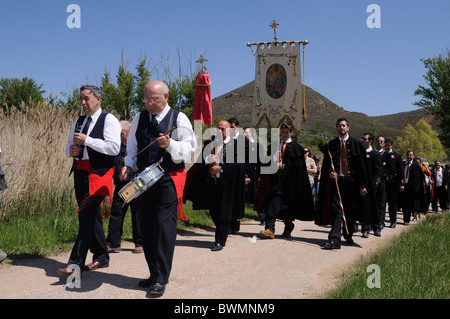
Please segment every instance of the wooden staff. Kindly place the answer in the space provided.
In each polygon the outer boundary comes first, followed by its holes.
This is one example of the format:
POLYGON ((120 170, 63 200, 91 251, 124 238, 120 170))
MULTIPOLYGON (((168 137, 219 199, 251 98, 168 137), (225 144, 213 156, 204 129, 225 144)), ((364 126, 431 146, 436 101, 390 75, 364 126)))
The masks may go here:
MULTIPOLYGON (((346 217, 345 216, 343 204, 342 199, 339 188, 337 179, 335 179, 335 182, 336 186, 340 205, 345 228, 347 236, 349 234, 346 217)), ((326 140, 328 152, 328 154, 330 158, 331 163, 331 167, 334 173, 336 173, 336 171, 334 165, 332 156, 330 150, 327 133, 325 131, 324 136, 324 137, 326 140)))
MULTIPOLYGON (((133 157, 131 158, 133 159, 140 155, 142 152, 146 150, 153 145, 156 141, 156 139, 148 145, 139 152, 133 157)), ((169 129, 169 130, 164 133, 163 132, 163 136, 168 134, 176 128, 174 125, 173 127, 169 129)))

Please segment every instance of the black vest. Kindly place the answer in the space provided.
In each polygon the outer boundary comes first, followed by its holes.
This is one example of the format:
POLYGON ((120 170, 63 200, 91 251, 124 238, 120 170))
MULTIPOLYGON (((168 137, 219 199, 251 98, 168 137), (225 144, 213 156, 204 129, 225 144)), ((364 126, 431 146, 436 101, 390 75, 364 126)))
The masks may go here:
MULTIPOLYGON (((156 129, 152 131, 150 121, 149 111, 145 110, 140 113, 139 121, 135 136, 136 136, 138 152, 140 151, 156 139, 159 135, 159 133, 164 133, 173 126, 177 127, 177 119, 179 111, 176 111, 171 108, 164 118, 160 122, 156 127, 156 129)), ((179 169, 185 168, 183 160, 179 163, 174 162, 169 152, 160 147, 159 143, 156 142, 149 148, 138 156, 137 161, 138 172, 142 171, 147 167, 157 162, 162 159, 160 165, 166 173, 179 169)), ((172 132, 168 135, 171 136, 172 132)), ((173 139, 177 139, 174 136, 173 139)))
MULTIPOLYGON (((87 147, 88 154, 90 163, 93 170, 97 175, 102 176, 112 167, 114 166, 114 160, 115 156, 113 156, 97 152, 89 147, 87 147)), ((104 135, 103 135, 105 123, 105 119, 108 113, 103 110, 99 117, 89 136, 93 138, 98 138, 104 140, 104 135)))

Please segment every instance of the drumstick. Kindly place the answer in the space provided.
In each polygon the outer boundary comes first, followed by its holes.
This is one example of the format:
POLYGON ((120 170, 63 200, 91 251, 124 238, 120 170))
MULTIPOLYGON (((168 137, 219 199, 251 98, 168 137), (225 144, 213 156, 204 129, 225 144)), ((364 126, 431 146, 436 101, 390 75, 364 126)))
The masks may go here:
MULTIPOLYGON (((140 155, 141 153, 153 145, 156 141, 156 139, 148 145, 139 152, 133 157, 131 158, 133 159, 140 155)), ((168 134, 176 128, 174 125, 173 127, 164 133, 163 134, 163 135, 167 135, 168 134)))

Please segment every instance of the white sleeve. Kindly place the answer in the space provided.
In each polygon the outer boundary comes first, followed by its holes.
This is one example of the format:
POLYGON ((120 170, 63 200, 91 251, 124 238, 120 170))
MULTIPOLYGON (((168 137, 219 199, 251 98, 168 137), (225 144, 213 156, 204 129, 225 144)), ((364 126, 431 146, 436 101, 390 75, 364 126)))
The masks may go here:
POLYGON ((127 166, 131 168, 134 168, 136 164, 136 158, 132 159, 138 152, 137 142, 136 137, 136 132, 139 121, 140 116, 140 112, 133 118, 132 122, 127 140, 127 154, 124 161, 125 161, 125 166, 127 166))
POLYGON ((115 116, 111 114, 107 114, 105 121, 104 130, 103 134, 104 140, 88 136, 85 141, 85 145, 100 153, 108 155, 114 156, 118 155, 120 151, 121 139, 121 127, 120 123, 115 116))
POLYGON ((185 114, 179 111, 177 119, 177 125, 176 132, 173 130, 172 135, 176 133, 178 137, 177 141, 173 139, 170 140, 170 144, 167 150, 171 155, 172 159, 175 161, 184 161, 189 160, 194 153, 197 147, 197 143, 195 135, 193 131, 192 126, 189 120, 185 114))

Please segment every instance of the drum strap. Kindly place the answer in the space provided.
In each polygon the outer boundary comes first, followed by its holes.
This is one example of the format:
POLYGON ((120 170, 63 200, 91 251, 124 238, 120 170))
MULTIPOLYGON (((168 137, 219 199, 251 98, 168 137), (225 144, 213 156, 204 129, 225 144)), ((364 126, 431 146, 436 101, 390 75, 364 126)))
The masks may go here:
MULTIPOLYGON (((168 124, 167 128, 166 132, 167 131, 172 127, 175 111, 176 110, 172 109, 171 112, 170 118, 168 124)), ((163 160, 164 154, 162 155, 160 159, 156 162, 159 165, 163 160)), ((171 137, 173 131, 169 133, 169 137, 171 137)), ((167 152, 167 149, 165 149, 165 152, 167 152)))

